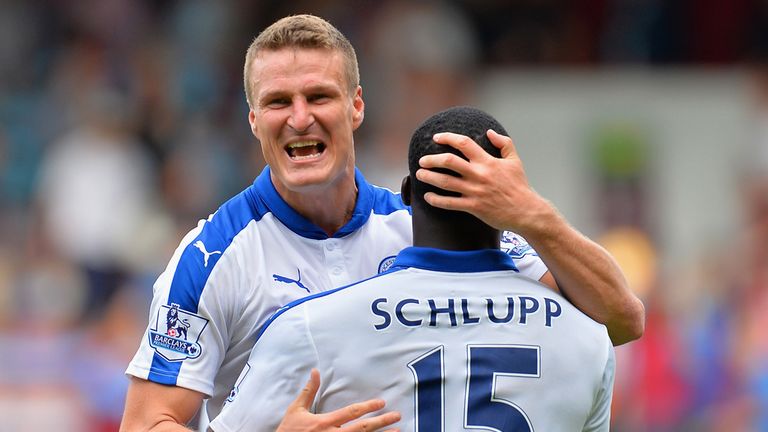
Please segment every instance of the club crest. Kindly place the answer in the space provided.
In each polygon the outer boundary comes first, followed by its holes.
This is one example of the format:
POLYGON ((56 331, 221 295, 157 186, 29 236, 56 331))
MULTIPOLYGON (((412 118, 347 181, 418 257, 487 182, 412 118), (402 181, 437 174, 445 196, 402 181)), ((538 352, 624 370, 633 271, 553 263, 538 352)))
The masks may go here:
POLYGON ((383 259, 380 263, 378 269, 378 273, 382 273, 390 269, 393 264, 395 260, 396 256, 392 255, 394 256, 389 256, 383 259))
POLYGON ((179 308, 179 304, 173 303, 169 305, 162 305, 159 310, 155 321, 148 334, 150 344, 160 356, 170 361, 180 361, 190 358, 196 358, 201 354, 202 348, 198 341, 200 335, 207 325, 208 320, 197 315, 179 308))
POLYGON ((520 258, 526 255, 536 255, 536 253, 523 237, 508 231, 504 231, 502 234, 501 245, 501 249, 509 255, 515 258, 520 258))

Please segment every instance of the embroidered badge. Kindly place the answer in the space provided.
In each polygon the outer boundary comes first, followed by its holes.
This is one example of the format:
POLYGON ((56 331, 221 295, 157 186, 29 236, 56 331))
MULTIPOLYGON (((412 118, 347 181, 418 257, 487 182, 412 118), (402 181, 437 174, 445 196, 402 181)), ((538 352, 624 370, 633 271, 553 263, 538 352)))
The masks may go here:
POLYGON ((202 353, 202 348, 198 341, 200 335, 207 325, 208 320, 197 315, 179 308, 178 304, 173 303, 169 305, 162 305, 159 310, 154 323, 148 332, 149 342, 158 354, 170 361, 180 361, 190 358, 197 358, 202 353))
POLYGON ((382 273, 390 269, 393 264, 395 260, 396 256, 392 255, 394 256, 389 256, 383 259, 380 263, 378 267, 378 273, 382 273))
POLYGON ((502 233, 501 250, 505 252, 509 255, 515 258, 520 258, 526 255, 536 255, 535 251, 527 242, 524 238, 512 232, 505 231, 502 233))

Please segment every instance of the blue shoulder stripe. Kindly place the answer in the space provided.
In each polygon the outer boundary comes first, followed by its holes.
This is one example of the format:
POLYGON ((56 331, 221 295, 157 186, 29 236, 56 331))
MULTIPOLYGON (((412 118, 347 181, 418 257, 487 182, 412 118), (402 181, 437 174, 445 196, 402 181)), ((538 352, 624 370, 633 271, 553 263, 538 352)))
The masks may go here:
POLYGON ((168 302, 178 304, 180 308, 193 313, 197 313, 198 305, 203 289, 213 269, 234 238, 238 234, 253 220, 260 220, 267 211, 265 207, 258 205, 258 201, 253 199, 251 187, 237 195, 228 201, 205 222, 200 233, 185 249, 180 259, 172 281, 168 302))
POLYGON ((380 215, 388 215, 400 210, 407 210, 409 214, 411 214, 411 210, 410 206, 406 206, 402 201, 400 193, 395 193, 385 188, 371 185, 371 191, 374 197, 373 204, 373 213, 380 215))

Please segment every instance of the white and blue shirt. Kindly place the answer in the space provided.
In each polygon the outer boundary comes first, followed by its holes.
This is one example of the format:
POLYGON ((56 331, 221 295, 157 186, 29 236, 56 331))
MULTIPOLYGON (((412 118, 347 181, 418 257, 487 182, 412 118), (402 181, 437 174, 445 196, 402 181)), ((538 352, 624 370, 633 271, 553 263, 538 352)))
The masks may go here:
MULTIPOLYGON (((278 194, 270 179, 270 171, 268 166, 247 189, 231 199, 184 237, 165 270, 155 283, 148 327, 137 352, 127 370, 128 374, 155 382, 188 388, 209 395, 208 414, 211 419, 217 415, 245 364, 257 335, 273 312, 294 300, 371 277, 388 269, 399 251, 412 244, 410 208, 403 204, 399 195, 367 183, 359 170, 355 173, 358 195, 352 218, 338 232, 331 236, 292 209, 278 194)), ((537 280, 546 272, 546 267, 533 250, 526 246, 523 239, 513 234, 505 234, 501 248, 513 257, 514 266, 522 274, 537 280)))
POLYGON ((357 284, 302 299, 279 311, 261 334, 227 404, 210 426, 216 431, 275 431, 282 414, 307 381, 311 367, 320 370, 321 385, 312 408, 313 412, 329 412, 356 402, 379 396, 387 402, 387 410, 399 410, 403 419, 395 425, 404 431, 432 432, 455 431, 475 428, 500 431, 608 431, 614 372, 614 351, 605 327, 587 317, 564 299, 540 283, 519 276, 510 257, 499 250, 453 252, 413 247, 400 252, 390 271, 357 284))

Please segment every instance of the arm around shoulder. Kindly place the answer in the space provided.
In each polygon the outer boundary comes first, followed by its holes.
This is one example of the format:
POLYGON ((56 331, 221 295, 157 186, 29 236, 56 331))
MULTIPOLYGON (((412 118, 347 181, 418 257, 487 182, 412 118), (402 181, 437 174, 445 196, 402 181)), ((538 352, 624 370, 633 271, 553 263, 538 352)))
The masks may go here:
POLYGON ((645 322, 645 309, 643 303, 630 289, 622 271, 612 256, 601 246, 576 230, 560 215, 555 208, 551 207, 551 215, 540 219, 538 226, 521 233, 534 248, 545 263, 550 271, 541 278, 542 282, 558 290, 578 308, 593 319, 605 325, 614 345, 620 345, 640 338, 644 332, 645 322))
POLYGON ((157 432, 190 431, 184 425, 192 419, 200 407, 204 397, 202 393, 181 387, 160 384, 131 376, 120 432, 148 431, 157 432))

